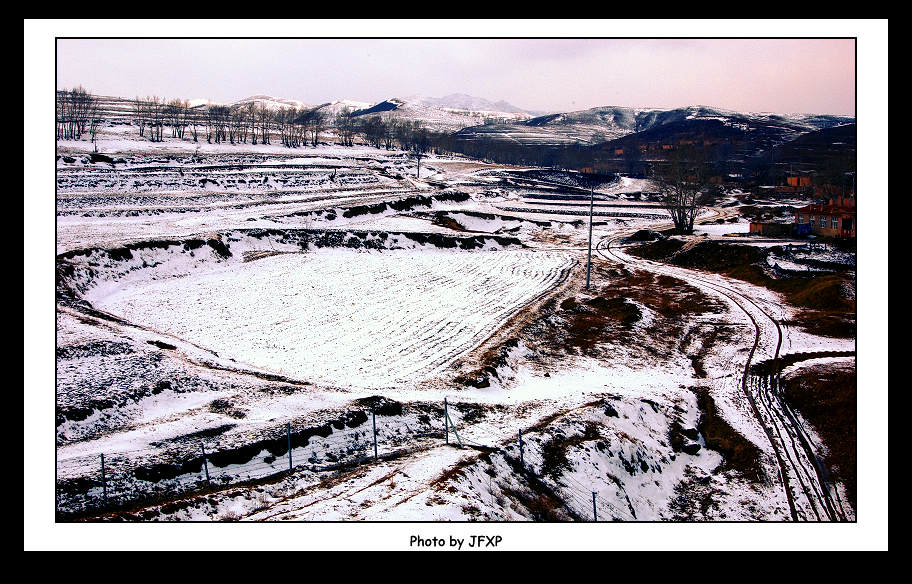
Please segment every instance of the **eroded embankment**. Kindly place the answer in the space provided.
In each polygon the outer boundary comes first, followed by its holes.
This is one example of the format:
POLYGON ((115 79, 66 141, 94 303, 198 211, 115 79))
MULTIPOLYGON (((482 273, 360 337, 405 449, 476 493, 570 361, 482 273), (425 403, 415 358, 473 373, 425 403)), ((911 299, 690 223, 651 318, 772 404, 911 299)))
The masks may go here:
POLYGON ((515 233, 525 226, 531 228, 547 228, 552 226, 552 221, 538 221, 519 218, 515 216, 496 214, 465 210, 444 210, 428 213, 433 224, 460 232, 515 233))
POLYGON ((438 404, 404 403, 375 395, 353 400, 345 411, 307 420, 268 432, 266 437, 244 441, 242 434, 230 440, 221 435, 235 426, 230 424, 176 437, 156 446, 167 447, 167 452, 150 450, 142 459, 126 459, 122 456, 106 457, 109 467, 106 474, 108 495, 106 503, 100 500, 102 483, 99 475, 75 477, 57 480, 58 520, 71 520, 94 516, 103 509, 107 513, 117 513, 180 500, 192 495, 209 493, 246 484, 255 484, 272 481, 288 472, 288 453, 291 446, 296 471, 305 468, 313 471, 348 470, 373 459, 370 439, 358 439, 372 412, 385 427, 391 424, 410 430, 403 435, 383 436, 384 460, 410 450, 409 440, 424 437, 443 439, 443 433, 437 422, 444 412, 438 404), (217 435, 221 444, 204 455, 194 447, 202 440, 212 441, 217 435), (249 468, 259 468, 257 477, 249 473, 249 468), (313 448, 319 449, 321 456, 317 458, 313 448), (201 481, 211 474, 212 480, 201 481), (168 462, 158 462, 164 456, 168 462))
POLYGON ((296 212, 285 215, 285 217, 300 217, 330 222, 335 221, 340 218, 349 219, 369 215, 375 215, 394 212, 399 213, 434 207, 434 203, 458 203, 468 201, 471 197, 466 193, 460 192, 444 193, 430 195, 414 195, 397 200, 345 207, 336 207, 296 212))

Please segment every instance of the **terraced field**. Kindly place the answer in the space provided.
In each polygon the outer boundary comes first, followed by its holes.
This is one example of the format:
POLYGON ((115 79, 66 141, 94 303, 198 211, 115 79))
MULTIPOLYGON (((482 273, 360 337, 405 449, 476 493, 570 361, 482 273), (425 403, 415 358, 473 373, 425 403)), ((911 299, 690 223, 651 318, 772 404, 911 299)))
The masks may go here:
MULTIPOLYGON (((593 255, 593 288, 585 287, 591 178, 547 169, 498 167, 435 154, 424 159, 420 178, 407 152, 328 146, 291 152, 277 147, 174 144, 133 142, 109 142, 108 156, 92 157, 82 143, 57 148, 57 279, 56 416, 57 510, 63 520, 106 517, 109 512, 131 520, 177 519, 588 520, 594 506, 601 520, 746 520, 825 519, 792 513, 774 473, 759 478, 723 463, 725 454, 713 450, 715 426, 704 427, 700 392, 710 387, 727 431, 769 458, 773 449, 752 415, 732 402, 755 337, 736 307, 666 314, 680 300, 679 285, 651 278, 668 268, 641 261, 632 272, 611 258, 593 255)), ((650 180, 610 176, 594 187, 594 242, 667 221, 650 180)), ((729 218, 714 209, 708 218, 729 218)))
POLYGON ((426 380, 442 370, 458 356, 478 344, 522 306, 563 279, 575 261, 568 253, 515 250, 469 252, 430 250, 363 253, 351 250, 325 250, 309 253, 289 253, 213 269, 183 277, 152 281, 135 281, 108 293, 97 291, 87 297, 95 307, 141 325, 205 347, 242 364, 301 379, 314 379, 343 386, 382 387, 426 380))

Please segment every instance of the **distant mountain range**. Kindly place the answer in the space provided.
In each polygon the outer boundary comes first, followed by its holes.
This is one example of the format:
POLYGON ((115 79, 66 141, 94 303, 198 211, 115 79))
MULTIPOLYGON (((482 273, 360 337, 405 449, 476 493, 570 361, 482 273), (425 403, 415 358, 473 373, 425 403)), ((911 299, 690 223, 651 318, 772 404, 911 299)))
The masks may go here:
POLYGON ((633 134, 672 124, 679 124, 697 120, 716 120, 729 127, 746 132, 762 129, 761 134, 771 130, 786 141, 806 132, 854 122, 853 117, 810 114, 796 114, 786 115, 766 113, 743 113, 702 106, 692 106, 668 110, 605 106, 571 112, 550 114, 536 117, 514 124, 495 125, 465 128, 457 133, 467 139, 497 139, 528 144, 551 144, 574 143, 593 144, 615 140, 633 134))
MULTIPOLYGON (((461 93, 439 97, 412 96, 405 98, 394 97, 375 103, 344 99, 321 104, 307 104, 298 100, 264 95, 254 95, 224 105, 234 106, 252 103, 272 109, 292 107, 297 108, 318 109, 326 113, 330 121, 345 110, 358 117, 376 115, 389 119, 419 121, 430 130, 449 133, 464 141, 500 142, 518 145, 618 144, 621 149, 627 137, 638 136, 645 140, 659 141, 707 131, 715 135, 727 134, 739 141, 751 143, 764 150, 790 141, 810 132, 854 123, 855 118, 847 116, 811 114, 742 113, 705 106, 691 106, 672 109, 640 108, 605 106, 576 111, 543 114, 521 109, 503 100, 493 101, 461 93)), ((130 99, 99 96, 107 119, 126 121, 132 109, 130 99)), ((214 103, 206 99, 189 100, 192 106, 203 107, 214 103)))

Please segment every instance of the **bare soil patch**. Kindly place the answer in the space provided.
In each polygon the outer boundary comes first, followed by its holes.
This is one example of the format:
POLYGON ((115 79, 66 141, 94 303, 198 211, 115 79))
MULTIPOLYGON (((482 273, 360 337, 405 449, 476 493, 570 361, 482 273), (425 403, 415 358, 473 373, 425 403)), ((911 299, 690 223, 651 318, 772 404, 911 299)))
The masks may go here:
POLYGON ((848 498, 854 508, 856 501, 857 439, 856 424, 857 398, 857 378, 854 364, 840 363, 836 364, 814 365, 803 368, 782 378, 781 390, 786 401, 806 418, 818 433, 828 450, 825 461, 833 475, 845 485, 848 498))
POLYGON ((678 266, 708 270, 751 283, 783 294, 790 304, 803 309, 790 325, 794 324, 813 334, 830 337, 851 338, 855 336, 855 300, 847 295, 846 289, 854 289, 854 283, 848 269, 844 272, 824 274, 794 274, 787 277, 774 277, 764 265, 770 249, 744 245, 736 245, 713 241, 703 241, 690 246, 674 238, 629 248, 630 253, 642 258, 663 261, 678 266))

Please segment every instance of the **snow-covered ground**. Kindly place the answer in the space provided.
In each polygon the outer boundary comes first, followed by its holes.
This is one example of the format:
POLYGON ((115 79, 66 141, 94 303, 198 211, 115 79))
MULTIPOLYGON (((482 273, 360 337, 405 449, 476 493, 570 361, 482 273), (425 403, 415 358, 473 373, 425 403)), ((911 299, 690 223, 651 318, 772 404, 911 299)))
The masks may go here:
POLYGON ((736 223, 713 224, 698 224, 694 226, 694 234, 707 234, 713 236, 723 236, 728 234, 741 233, 749 233, 750 222, 734 222, 736 223))
MULTIPOLYGON (((828 340, 784 325, 780 344, 772 320, 791 321, 796 312, 771 291, 719 276, 626 259, 640 271, 670 274, 722 302, 720 311, 699 312, 680 321, 660 314, 659 306, 628 298, 639 316, 630 328, 595 341, 594 354, 564 343, 564 334, 586 332, 565 302, 593 300, 585 282, 588 199, 558 196, 560 176, 511 184, 522 170, 446 156, 427 156, 418 179, 414 159, 399 151, 325 145, 303 148, 138 140, 135 127, 114 126, 103 132, 98 148, 116 162, 90 162, 88 141, 58 143, 58 217, 57 416, 58 471, 64 512, 101 497, 97 463, 103 453, 115 497, 163 489, 180 505, 151 505, 142 519, 588 520, 594 491, 600 520, 711 519, 783 520, 790 517, 784 489, 776 478, 774 449, 743 395, 741 378, 749 353, 754 362, 789 352, 854 349, 854 339, 828 340), (760 451, 765 481, 754 481, 724 466, 724 456, 708 447, 695 388, 708 387, 721 418, 760 451), (295 472, 254 485, 227 484, 204 498, 192 496, 192 486, 204 479, 200 445, 216 455, 209 468, 214 476, 267 476, 283 470, 287 430, 295 472), (693 365, 701 333, 714 327, 726 331, 701 358, 705 377, 693 365), (375 407, 380 460, 373 461, 371 408, 375 407), (455 427, 444 444, 443 399, 455 427), (523 431, 523 464, 519 464, 518 432, 523 431), (456 432, 467 448, 454 448, 456 432), (395 402, 384 409, 371 399, 395 402), (174 477, 156 479, 165 467, 174 477)), ((633 230, 667 224, 666 214, 647 195, 657 188, 648 181, 622 177, 597 192, 595 243, 633 230)), ((600 285, 609 290, 620 264, 598 256, 600 285)), ((746 222, 699 226, 712 236, 745 228, 746 222)), ((707 209, 702 220, 721 214, 707 209)))
POLYGON ((310 253, 286 253, 236 265, 229 264, 185 277, 164 280, 119 282, 116 290, 98 288, 84 296, 93 306, 136 323, 212 349, 240 363, 296 378, 329 382, 348 387, 375 388, 416 383, 436 374, 458 355, 476 345, 529 300, 549 288, 573 264, 570 255, 555 252, 406 250, 393 252, 341 250, 320 250, 310 253))

